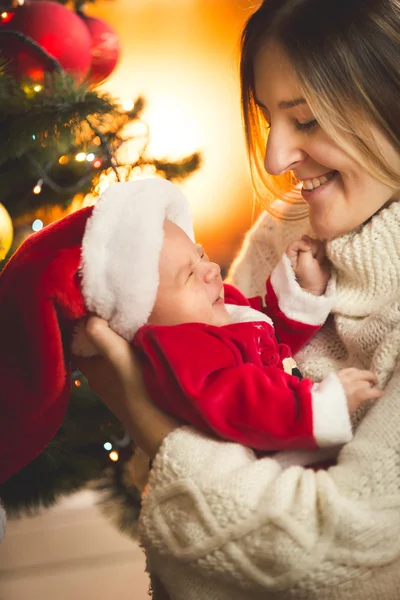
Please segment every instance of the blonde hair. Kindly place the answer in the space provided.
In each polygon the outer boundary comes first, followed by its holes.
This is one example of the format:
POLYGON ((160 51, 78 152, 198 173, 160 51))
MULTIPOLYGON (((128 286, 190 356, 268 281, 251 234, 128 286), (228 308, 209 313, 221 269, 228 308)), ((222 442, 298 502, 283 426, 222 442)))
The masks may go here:
POLYGON ((382 154, 369 124, 376 126, 400 155, 400 0, 264 0, 258 10, 250 17, 243 31, 241 42, 241 99, 246 141, 254 187, 266 211, 272 200, 278 197, 287 201, 295 199, 295 179, 291 173, 272 177, 264 171, 263 162, 268 131, 255 97, 254 60, 259 50, 269 41, 275 42, 288 56, 298 80, 301 91, 315 117, 324 131, 344 150, 377 179, 396 189, 400 189, 400 174, 389 167, 382 154))

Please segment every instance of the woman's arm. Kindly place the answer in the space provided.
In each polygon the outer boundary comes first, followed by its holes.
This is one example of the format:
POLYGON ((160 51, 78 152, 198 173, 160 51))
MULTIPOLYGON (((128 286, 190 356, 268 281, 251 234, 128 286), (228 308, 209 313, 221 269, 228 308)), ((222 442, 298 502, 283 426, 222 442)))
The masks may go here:
POLYGON ((179 422, 167 415, 155 406, 149 397, 144 385, 140 367, 132 349, 128 343, 110 329, 105 321, 97 317, 93 317, 88 320, 86 327, 86 333, 98 349, 101 355, 91 358, 85 358, 75 357, 74 362, 88 380, 90 388, 94 391, 125 426, 130 435, 135 442, 152 460, 155 456, 162 442, 166 436, 180 426, 179 422))
POLYGON ((99 320, 89 321, 89 335, 113 366, 104 377, 115 380, 117 376, 121 383, 102 385, 94 369, 82 368, 90 383, 125 425, 139 445, 155 459, 143 505, 141 521, 141 540, 152 558, 152 568, 162 575, 163 555, 184 570, 189 566, 209 579, 246 586, 247 592, 293 588, 317 577, 322 588, 335 572, 339 580, 357 578, 373 569, 376 576, 400 554, 400 372, 396 373, 387 387, 385 396, 370 412, 361 425, 353 441, 342 450, 337 465, 328 471, 314 471, 295 466, 283 470, 277 461, 267 458, 258 460, 252 451, 242 446, 210 439, 187 428, 178 428, 178 424, 154 407, 138 385, 138 372, 128 344, 118 338, 99 320))
POLYGON ((322 597, 324 585, 332 586, 332 574, 341 583, 346 579, 355 581, 372 571, 378 575, 400 555, 400 470, 398 457, 400 453, 400 375, 399 371, 389 385, 386 396, 371 410, 351 443, 342 450, 337 465, 325 472, 297 467, 282 469, 277 461, 269 458, 259 459, 247 448, 233 444, 211 440, 187 428, 177 430, 166 438, 154 462, 141 519, 141 535, 143 546, 153 554, 153 562, 162 572, 163 556, 172 556, 178 568, 192 567, 208 579, 246 586, 249 592, 290 590, 318 578, 322 597), (184 521, 173 518, 184 514, 184 521))

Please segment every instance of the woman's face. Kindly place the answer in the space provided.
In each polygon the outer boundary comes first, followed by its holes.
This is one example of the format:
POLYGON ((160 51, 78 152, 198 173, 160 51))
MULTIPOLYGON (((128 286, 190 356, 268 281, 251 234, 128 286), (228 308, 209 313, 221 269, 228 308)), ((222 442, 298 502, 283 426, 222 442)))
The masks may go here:
MULTIPOLYGON (((317 236, 321 239, 329 240, 351 231, 366 221, 383 206, 392 200, 400 198, 399 190, 391 188, 374 178, 332 140, 321 128, 315 120, 306 102, 301 96, 294 71, 288 59, 278 46, 271 44, 260 50, 255 61, 255 83, 256 99, 270 125, 270 129, 265 154, 265 170, 272 175, 280 175, 290 170, 302 184, 302 196, 308 204, 311 224, 317 236)), ((371 128, 372 133, 379 145, 382 155, 395 171, 400 172, 400 155, 378 131, 371 128)))

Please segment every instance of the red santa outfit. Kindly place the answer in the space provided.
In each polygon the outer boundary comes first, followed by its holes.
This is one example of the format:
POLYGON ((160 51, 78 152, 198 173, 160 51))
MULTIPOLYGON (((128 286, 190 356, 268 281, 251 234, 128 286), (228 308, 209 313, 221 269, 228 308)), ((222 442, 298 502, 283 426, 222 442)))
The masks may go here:
POLYGON ((313 296, 302 290, 296 282, 289 260, 285 255, 267 283, 266 310, 262 306, 262 301, 259 297, 248 300, 233 286, 225 285, 225 302, 233 324, 219 327, 200 323, 190 323, 172 326, 145 325, 136 333, 133 343, 141 358, 145 383, 150 395, 159 407, 176 418, 205 432, 265 451, 296 449, 313 449, 341 444, 351 440, 351 427, 344 390, 335 374, 329 375, 320 385, 293 375, 291 356, 308 343, 326 319, 332 305, 334 281, 330 283, 327 294, 322 297, 313 296))

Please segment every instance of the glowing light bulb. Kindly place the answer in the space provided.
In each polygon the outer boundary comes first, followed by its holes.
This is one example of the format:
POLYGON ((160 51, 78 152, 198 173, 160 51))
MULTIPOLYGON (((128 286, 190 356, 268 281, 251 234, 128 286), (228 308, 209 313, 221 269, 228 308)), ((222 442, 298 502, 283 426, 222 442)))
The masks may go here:
POLYGON ((105 444, 104 442, 104 448, 106 451, 110 451, 112 448, 112 444, 110 442, 106 442, 105 444))
POLYGON ((81 383, 78 379, 74 381, 74 383, 76 387, 80 387, 81 385, 81 383))
POLYGON ((130 100, 131 101, 127 101, 123 102, 122 106, 125 111, 130 111, 132 110, 134 106, 134 102, 130 100))
POLYGON ((99 168, 101 166, 102 162, 100 159, 96 159, 93 163, 93 165, 95 168, 99 168))
POLYGON ((41 230, 43 227, 43 223, 40 219, 36 219, 32 224, 32 230, 36 232, 41 230))
POLYGON ((109 457, 113 462, 117 462, 119 458, 119 455, 117 451, 112 451, 109 453, 109 457))
POLYGON ((83 162, 86 158, 86 153, 84 152, 80 152, 75 156, 75 160, 78 162, 83 162))
POLYGON ((36 84, 33 88, 34 91, 36 92, 40 92, 43 88, 43 86, 39 84, 36 84))
POLYGON ((14 16, 13 13, 10 13, 6 11, 5 11, 0 14, 1 20, 2 23, 6 23, 10 21, 13 17, 14 16))
POLYGON ((39 179, 37 183, 33 189, 33 193, 37 195, 38 194, 40 194, 42 190, 43 180, 44 179, 39 179))
POLYGON ((59 158, 58 162, 63 165, 68 163, 69 161, 69 157, 64 155, 59 158))
POLYGON ((89 153, 88 155, 87 153, 86 159, 89 163, 90 162, 94 161, 95 157, 94 153, 89 153))

